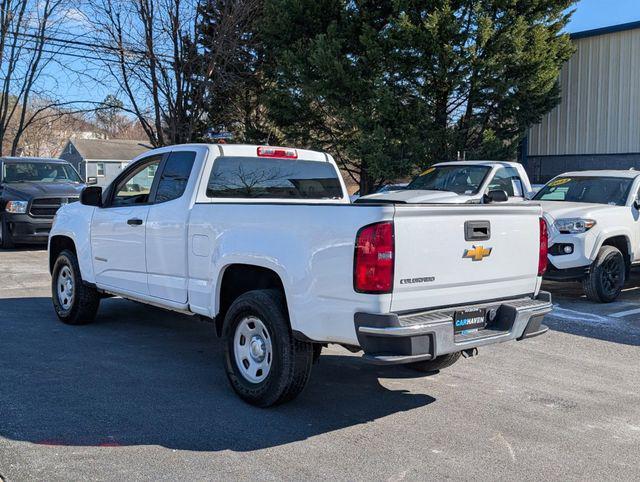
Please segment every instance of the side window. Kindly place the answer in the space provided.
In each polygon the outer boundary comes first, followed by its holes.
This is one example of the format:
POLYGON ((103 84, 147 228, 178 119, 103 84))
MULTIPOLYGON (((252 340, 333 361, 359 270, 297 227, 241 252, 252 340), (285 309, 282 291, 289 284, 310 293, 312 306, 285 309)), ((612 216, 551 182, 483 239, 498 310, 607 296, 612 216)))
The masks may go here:
POLYGON ((180 151, 178 152, 172 152, 169 156, 162 171, 155 197, 155 202, 158 203, 164 202, 179 198, 182 196, 186 188, 193 166, 196 157, 196 153, 191 151, 180 151))
POLYGON ((114 195, 111 206, 126 206, 130 205, 143 204, 148 202, 156 171, 162 160, 162 156, 155 156, 142 162, 132 171, 119 181, 114 190, 114 195))
POLYGON ((524 197, 524 190, 523 185, 517 170, 511 167, 501 167, 494 176, 488 187, 489 190, 502 190, 506 192, 509 197, 524 197))

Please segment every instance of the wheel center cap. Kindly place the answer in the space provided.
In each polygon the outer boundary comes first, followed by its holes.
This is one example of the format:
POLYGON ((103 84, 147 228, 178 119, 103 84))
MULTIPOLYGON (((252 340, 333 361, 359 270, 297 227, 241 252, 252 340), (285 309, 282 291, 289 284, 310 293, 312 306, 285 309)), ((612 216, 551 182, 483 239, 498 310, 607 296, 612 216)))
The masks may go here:
POLYGON ((251 340, 250 345, 250 350, 251 356, 255 361, 260 362, 264 360, 265 354, 265 344, 261 337, 257 336, 253 336, 251 340))

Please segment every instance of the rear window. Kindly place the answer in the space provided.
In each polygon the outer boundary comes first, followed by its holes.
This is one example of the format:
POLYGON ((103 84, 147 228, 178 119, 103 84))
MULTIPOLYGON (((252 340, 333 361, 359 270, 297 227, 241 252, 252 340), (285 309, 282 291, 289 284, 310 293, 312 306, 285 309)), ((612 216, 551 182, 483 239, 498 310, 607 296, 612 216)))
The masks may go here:
POLYGON ((265 198, 288 199, 341 199, 343 195, 338 173, 331 163, 325 162, 282 159, 276 159, 245 157, 220 157, 215 160, 207 188, 207 196, 213 198, 265 198))

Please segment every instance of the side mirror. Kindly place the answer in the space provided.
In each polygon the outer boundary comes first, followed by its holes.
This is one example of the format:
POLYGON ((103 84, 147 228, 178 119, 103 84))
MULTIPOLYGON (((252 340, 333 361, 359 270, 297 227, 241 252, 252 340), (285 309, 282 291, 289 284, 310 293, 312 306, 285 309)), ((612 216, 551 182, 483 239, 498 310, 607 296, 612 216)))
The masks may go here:
POLYGON ((508 197, 507 193, 503 190, 490 190, 484 197, 484 203, 488 204, 496 202, 504 202, 508 201, 508 197))
POLYGON ((96 177, 88 177, 86 183, 86 184, 90 186, 95 185, 99 182, 98 181, 96 177))
POLYGON ((640 211, 640 197, 634 200, 633 205, 636 209, 640 211))
POLYGON ((89 186, 84 188, 81 192, 80 196, 80 200, 81 204, 89 206, 102 207, 102 188, 98 186, 89 186))

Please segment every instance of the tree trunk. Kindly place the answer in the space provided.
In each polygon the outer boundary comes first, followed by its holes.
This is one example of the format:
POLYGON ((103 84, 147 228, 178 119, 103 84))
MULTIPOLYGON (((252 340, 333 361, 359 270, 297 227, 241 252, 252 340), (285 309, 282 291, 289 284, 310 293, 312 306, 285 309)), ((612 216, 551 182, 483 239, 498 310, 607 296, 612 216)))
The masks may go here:
POLYGON ((437 131, 436 147, 437 151, 434 154, 436 159, 449 160, 448 137, 448 111, 449 92, 443 88, 438 94, 435 103, 434 121, 437 131))
POLYGON ((359 186, 360 196, 363 196, 371 193, 374 189, 374 180, 370 176, 367 171, 366 165, 363 165, 360 170, 359 182, 359 186))

